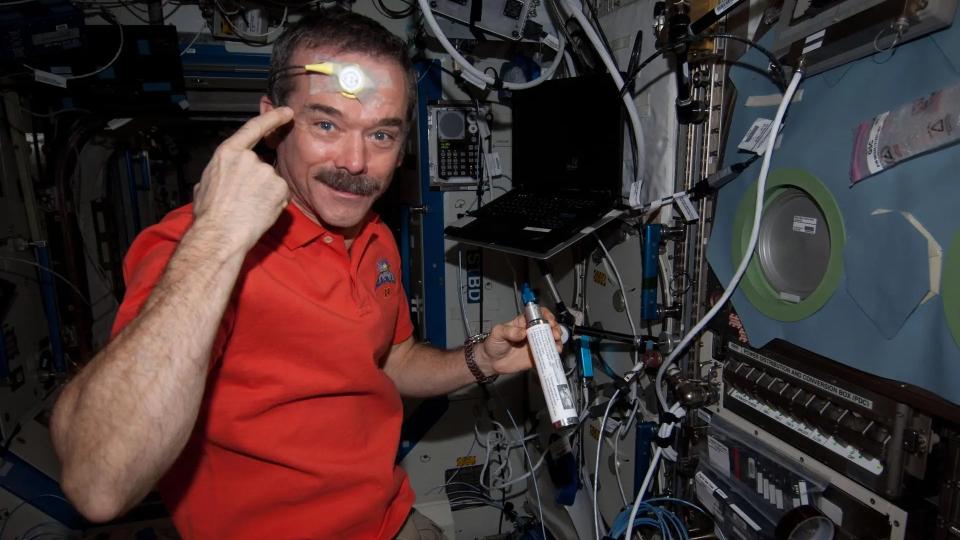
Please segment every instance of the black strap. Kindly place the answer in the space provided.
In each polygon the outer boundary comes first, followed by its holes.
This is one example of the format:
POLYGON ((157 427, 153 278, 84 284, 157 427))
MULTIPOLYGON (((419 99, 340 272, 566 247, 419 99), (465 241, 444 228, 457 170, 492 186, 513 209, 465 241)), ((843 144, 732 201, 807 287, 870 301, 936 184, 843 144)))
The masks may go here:
POLYGON ((663 437, 657 436, 652 439, 653 443, 662 448, 667 448, 673 445, 672 437, 663 437))
POLYGON ((673 423, 675 424, 679 422, 680 418, 669 412, 665 412, 660 414, 660 420, 662 424, 669 424, 673 423))

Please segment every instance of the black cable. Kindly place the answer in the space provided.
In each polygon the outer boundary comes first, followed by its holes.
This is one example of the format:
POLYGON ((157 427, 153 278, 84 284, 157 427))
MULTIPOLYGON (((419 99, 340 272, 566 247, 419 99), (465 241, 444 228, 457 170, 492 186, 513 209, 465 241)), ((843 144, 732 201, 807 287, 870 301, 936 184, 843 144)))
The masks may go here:
POLYGON ((640 55, 642 51, 643 34, 642 30, 638 30, 635 37, 628 65, 627 74, 637 71, 637 65, 640 59, 640 55))
POLYGON ((442 71, 446 73, 458 81, 462 79, 462 74, 458 73, 444 67, 438 62, 431 64, 442 71))
POLYGON ((638 65, 633 73, 628 73, 623 86, 620 90, 620 96, 621 98, 628 93, 635 79, 643 69, 662 54, 672 49, 668 48, 658 48, 642 62, 638 65))
MULTIPOLYGON (((772 52, 752 40, 732 34, 722 33, 714 33, 686 37, 674 44, 657 49, 642 62, 638 65, 634 73, 628 73, 620 92, 621 97, 630 91, 633 82, 643 69, 659 56, 685 45, 706 39, 729 39, 747 44, 767 56, 774 68, 773 73, 769 75, 776 85, 783 91, 786 87, 783 66, 772 52)), ((767 74, 767 69, 762 71, 767 74)))
POLYGON ((288 75, 288 72, 300 70, 303 73, 295 73, 292 75, 298 75, 307 73, 304 65, 287 65, 289 66, 284 66, 270 72, 267 81, 267 88, 272 90, 278 79, 288 75))
POLYGON ((374 6, 377 10, 379 12, 388 18, 395 19, 402 19, 408 17, 413 14, 416 6, 410 2, 402 0, 407 6, 407 8, 402 10, 395 10, 386 6, 383 0, 374 0, 374 6))
POLYGON ((599 363, 601 371, 603 372, 616 383, 616 381, 623 381, 623 376, 616 373, 603 357, 599 349, 599 342, 595 341, 591 341, 590 348, 591 357, 599 363))
POLYGON ((611 46, 601 26, 592 2, 589 0, 583 3, 588 7, 588 18, 592 23, 594 27, 594 31, 598 34, 602 42, 607 53, 610 57, 614 56, 611 46))
MULTIPOLYGON (((454 78, 458 82, 462 80, 461 74, 450 70, 444 67, 440 63, 424 57, 420 55, 415 55, 411 60, 415 63, 419 61, 426 61, 427 66, 427 70, 436 68, 454 78)), ((485 103, 492 103, 494 102, 485 101, 485 103)))
MULTIPOLYGON (((114 7, 122 7, 128 11, 133 16, 140 21, 146 24, 153 24, 148 20, 143 17, 144 11, 137 11, 132 8, 136 7, 135 3, 124 1, 122 1, 117 3, 114 7)), ((163 14, 164 20, 165 20, 171 16, 182 7, 183 3, 176 3, 174 9, 167 13, 163 14)), ((102 4, 94 4, 101 8, 102 4)))
POLYGON ((290 65, 284 66, 279 68, 271 73, 270 77, 278 77, 282 74, 288 71, 292 71, 299 70, 306 71, 304 65, 290 65))
POLYGON ((125 2, 120 5, 125 9, 134 17, 140 21, 146 24, 150 24, 150 21, 146 19, 139 14, 131 8, 130 4, 125 2))
MULTIPOLYGON (((633 122, 625 121, 628 128, 627 131, 629 139, 631 151, 631 159, 635 162, 633 163, 634 175, 634 182, 640 182, 640 172, 643 165, 637 162, 638 152, 638 144, 637 135, 634 130, 633 122)), ((624 107, 623 101, 621 95, 621 106, 624 107)), ((625 83, 625 88, 627 87, 625 83)))
POLYGON ((498 535, 502 534, 502 529, 505 511, 506 510, 505 505, 505 490, 503 490, 501 497, 501 510, 499 518, 498 535))
POLYGON ((786 89, 787 83, 784 73, 785 73, 783 66, 776 56, 770 51, 756 42, 747 38, 739 36, 735 34, 725 33, 709 33, 696 36, 696 40, 709 39, 728 39, 743 43, 755 49, 765 55, 775 69, 771 70, 776 74, 782 90, 786 89))
POLYGON ((163 15, 164 19, 165 20, 171 16, 179 10, 179 9, 184 5, 179 3, 174 5, 177 6, 169 13, 163 15))

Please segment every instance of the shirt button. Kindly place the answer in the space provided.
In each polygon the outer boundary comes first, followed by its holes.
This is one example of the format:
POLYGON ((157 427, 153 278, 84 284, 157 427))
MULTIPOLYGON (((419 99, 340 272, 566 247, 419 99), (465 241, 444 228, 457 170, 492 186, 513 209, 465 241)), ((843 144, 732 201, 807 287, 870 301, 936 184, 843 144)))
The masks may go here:
POLYGON ((327 244, 329 244, 333 242, 333 238, 330 236, 328 235, 323 237, 323 242, 327 244))

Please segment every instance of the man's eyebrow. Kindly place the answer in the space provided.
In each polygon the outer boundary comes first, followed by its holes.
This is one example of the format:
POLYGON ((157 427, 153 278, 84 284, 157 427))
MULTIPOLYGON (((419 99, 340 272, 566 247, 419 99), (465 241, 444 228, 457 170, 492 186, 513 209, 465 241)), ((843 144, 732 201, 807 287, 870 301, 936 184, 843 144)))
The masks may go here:
POLYGON ((342 112, 336 108, 331 106, 318 103, 309 103, 303 107, 309 112, 314 112, 325 113, 331 116, 334 116, 339 118, 343 116, 342 112))
MULTIPOLYGON (((310 103, 303 106, 307 111, 313 113, 322 113, 339 118, 343 118, 343 113, 337 108, 327 105, 319 103, 310 103)), ((387 117, 376 122, 375 127, 392 127, 403 128, 406 123, 402 118, 396 117, 387 117)))
POLYGON ((404 127, 405 123, 402 118, 394 117, 389 117, 381 120, 375 124, 379 127, 396 127, 400 128, 404 127))

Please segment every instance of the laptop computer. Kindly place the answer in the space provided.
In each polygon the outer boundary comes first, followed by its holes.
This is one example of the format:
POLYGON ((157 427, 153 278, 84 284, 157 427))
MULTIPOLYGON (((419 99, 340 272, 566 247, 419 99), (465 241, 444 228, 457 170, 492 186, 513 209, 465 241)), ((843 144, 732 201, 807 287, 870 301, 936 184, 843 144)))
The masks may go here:
POLYGON ((547 81, 531 89, 513 92, 513 189, 448 226, 445 230, 447 238, 468 244, 540 259, 549 258, 618 216, 622 182, 623 121, 621 100, 609 74, 593 75, 547 81))

